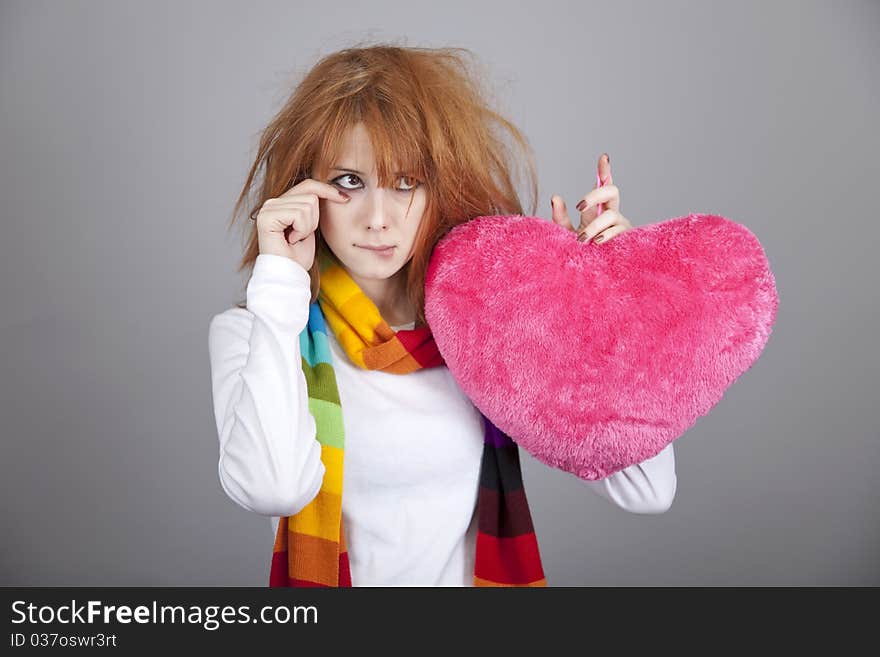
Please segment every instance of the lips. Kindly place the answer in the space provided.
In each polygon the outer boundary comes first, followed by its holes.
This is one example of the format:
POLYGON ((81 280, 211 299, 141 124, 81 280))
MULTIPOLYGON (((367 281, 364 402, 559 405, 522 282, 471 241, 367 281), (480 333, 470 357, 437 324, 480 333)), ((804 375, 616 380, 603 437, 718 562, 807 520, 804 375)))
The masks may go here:
POLYGON ((378 246, 362 245, 356 245, 362 248, 377 251, 383 251, 388 249, 393 248, 394 245, 382 245, 378 246))

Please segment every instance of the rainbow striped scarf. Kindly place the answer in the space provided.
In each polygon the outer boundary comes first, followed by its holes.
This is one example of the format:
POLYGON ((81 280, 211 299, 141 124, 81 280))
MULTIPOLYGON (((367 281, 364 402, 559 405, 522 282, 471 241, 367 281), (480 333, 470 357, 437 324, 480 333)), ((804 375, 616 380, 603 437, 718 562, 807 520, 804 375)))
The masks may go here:
MULTIPOLYGON (((376 306, 337 262, 323 257, 318 300, 310 305, 308 323, 299 337, 310 410, 316 421, 317 435, 326 472, 318 495, 296 515, 279 519, 270 572, 269 587, 352 587, 342 516, 342 494, 344 439, 342 411, 328 342, 327 323, 352 362, 361 368, 404 374, 424 368, 445 365, 428 327, 394 331, 384 320, 376 306)), ((478 498, 478 528, 473 586, 547 586, 523 484, 517 445, 484 416, 484 444, 478 498)))

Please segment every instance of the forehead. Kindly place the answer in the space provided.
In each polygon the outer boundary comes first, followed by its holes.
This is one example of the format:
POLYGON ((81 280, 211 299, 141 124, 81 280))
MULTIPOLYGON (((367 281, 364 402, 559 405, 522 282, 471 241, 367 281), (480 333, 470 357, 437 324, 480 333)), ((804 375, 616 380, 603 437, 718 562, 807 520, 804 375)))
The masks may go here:
POLYGON ((331 140, 318 155, 317 170, 324 175, 338 174, 339 171, 354 172, 363 177, 379 178, 382 185, 392 185, 398 175, 410 175, 425 176, 424 163, 416 147, 407 147, 404 137, 398 138, 382 125, 374 137, 380 141, 375 143, 371 141, 371 132, 362 121, 357 121, 339 133, 336 140, 331 140))
POLYGON ((367 130, 363 123, 358 123, 347 129, 341 141, 338 156, 332 161, 327 163, 328 166, 336 166, 366 172, 372 172, 375 168, 374 150, 367 130))

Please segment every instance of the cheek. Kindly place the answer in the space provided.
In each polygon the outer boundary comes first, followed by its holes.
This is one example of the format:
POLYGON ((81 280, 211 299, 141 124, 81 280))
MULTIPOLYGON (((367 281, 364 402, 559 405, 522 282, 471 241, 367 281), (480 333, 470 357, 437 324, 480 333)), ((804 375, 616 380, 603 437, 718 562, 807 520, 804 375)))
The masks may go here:
POLYGON ((409 218, 409 222, 407 226, 406 234, 410 240, 414 240, 416 235, 418 231, 423 218, 417 215, 409 218))
POLYGON ((342 229, 342 223, 339 217, 334 213, 326 212, 319 217, 319 227, 324 238, 329 242, 335 242, 344 237, 342 229))
MULTIPOLYGON (((412 239, 418 231, 420 225, 425 218, 427 199, 423 198, 414 200, 413 204, 405 218, 406 223, 406 232, 412 239)), ((403 211, 406 212, 406 206, 403 211)))

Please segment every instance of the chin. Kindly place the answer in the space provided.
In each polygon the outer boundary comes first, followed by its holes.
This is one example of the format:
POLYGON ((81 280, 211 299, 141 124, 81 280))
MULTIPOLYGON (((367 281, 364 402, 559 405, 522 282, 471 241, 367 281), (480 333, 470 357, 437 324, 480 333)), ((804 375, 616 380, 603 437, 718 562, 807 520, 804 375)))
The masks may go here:
POLYGON ((364 258, 358 258, 343 263, 348 271, 362 278, 371 279, 384 279, 389 278, 399 271, 403 265, 395 259, 387 262, 364 262, 364 258))

